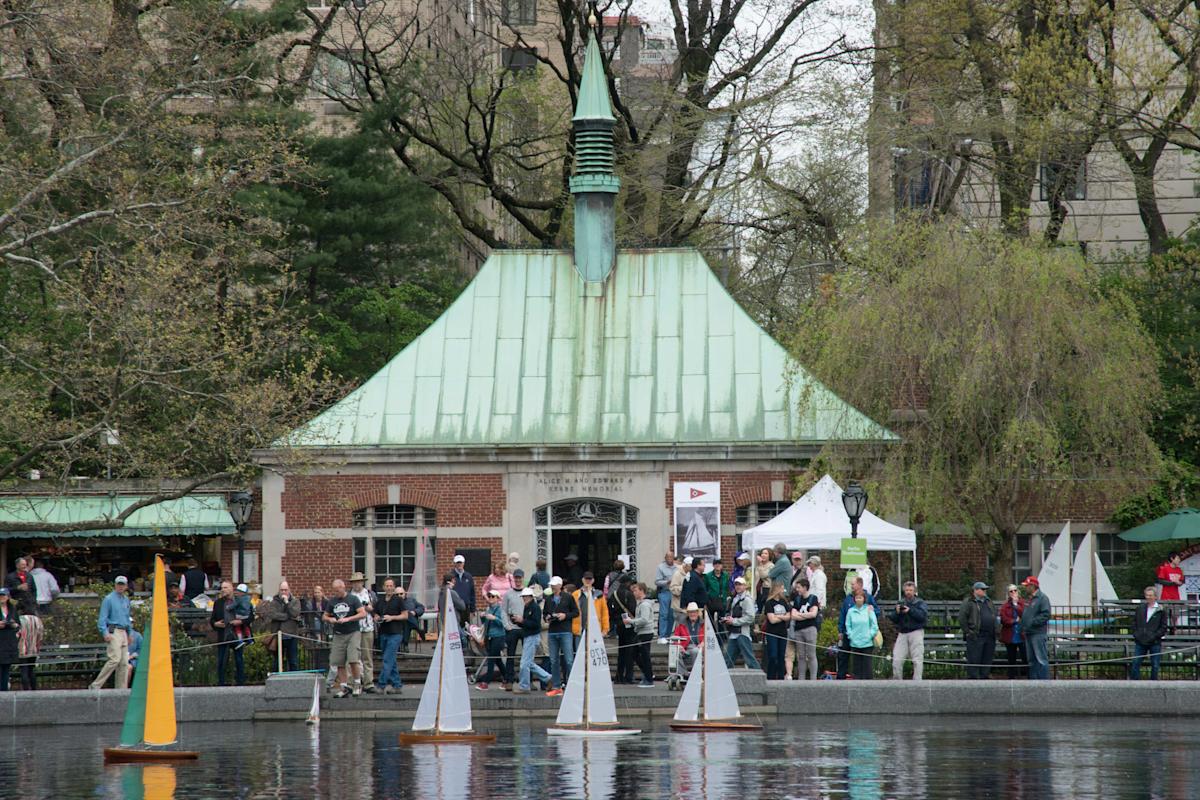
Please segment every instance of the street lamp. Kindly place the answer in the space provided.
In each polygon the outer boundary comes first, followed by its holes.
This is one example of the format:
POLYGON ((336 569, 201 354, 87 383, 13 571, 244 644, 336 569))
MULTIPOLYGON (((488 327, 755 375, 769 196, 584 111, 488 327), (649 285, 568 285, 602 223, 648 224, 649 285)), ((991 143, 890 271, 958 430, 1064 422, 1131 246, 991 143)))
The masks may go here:
POLYGON ((857 530, 859 521, 866 509, 868 495, 865 489, 856 481, 851 481, 842 495, 843 505, 851 524, 851 538, 857 538, 857 530))
POLYGON ((253 498, 250 492, 240 491, 231 494, 228 499, 228 511, 238 531, 237 579, 239 583, 244 583, 244 560, 245 528, 249 521, 253 508, 253 498))

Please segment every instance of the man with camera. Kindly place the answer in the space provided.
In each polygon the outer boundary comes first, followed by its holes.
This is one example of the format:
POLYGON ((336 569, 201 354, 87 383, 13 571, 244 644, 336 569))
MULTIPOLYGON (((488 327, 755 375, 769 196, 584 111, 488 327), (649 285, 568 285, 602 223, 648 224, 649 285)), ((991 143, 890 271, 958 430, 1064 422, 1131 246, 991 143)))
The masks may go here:
POLYGON ((890 621, 896 626, 898 633, 893 650, 893 678, 900 681, 903 677, 905 660, 911 659, 913 663, 913 680, 922 681, 923 665, 923 649, 924 629, 929 615, 925 601, 918 597, 916 584, 912 581, 906 581, 903 587, 904 598, 887 615, 890 621))

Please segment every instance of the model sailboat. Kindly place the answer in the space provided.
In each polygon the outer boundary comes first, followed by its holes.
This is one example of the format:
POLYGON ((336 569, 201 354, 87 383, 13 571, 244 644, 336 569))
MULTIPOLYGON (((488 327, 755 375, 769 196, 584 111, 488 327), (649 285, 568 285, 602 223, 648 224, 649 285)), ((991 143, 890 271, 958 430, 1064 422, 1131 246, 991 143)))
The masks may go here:
POLYGON ((494 741, 496 735, 473 732, 472 725, 469 691, 464 662, 462 636, 449 594, 450 588, 444 598, 444 617, 428 674, 422 692, 411 733, 401 733, 399 739, 402 744, 437 742, 494 741))
POLYGON ((1096 607, 1100 601, 1117 599, 1117 594, 1096 552, 1094 533, 1089 530, 1073 559, 1070 524, 1068 520, 1056 539, 1038 575, 1039 587, 1053 602, 1060 602, 1064 599, 1072 606, 1096 607))
POLYGON ((742 717, 730 675, 721 653, 719 641, 708 616, 704 615, 704 638, 680 700, 671 728, 684 731, 737 730, 761 730, 762 726, 756 723, 738 722, 742 717))
POLYGON ((583 651, 575 657, 555 726, 547 729, 550 734, 615 736, 638 734, 640 730, 617 727, 618 723, 607 654, 594 602, 581 592, 581 604, 586 605, 588 617, 583 651))
POLYGON ((162 749, 175 743, 177 731, 165 579, 161 556, 156 555, 150 623, 145 632, 138 668, 135 675, 118 747, 104 749, 105 762, 159 761, 198 759, 198 752, 162 749))
POLYGON ((320 698, 321 694, 321 680, 319 677, 314 680, 314 686, 312 700, 309 713, 306 719, 306 724, 311 725, 317 725, 319 722, 320 698))

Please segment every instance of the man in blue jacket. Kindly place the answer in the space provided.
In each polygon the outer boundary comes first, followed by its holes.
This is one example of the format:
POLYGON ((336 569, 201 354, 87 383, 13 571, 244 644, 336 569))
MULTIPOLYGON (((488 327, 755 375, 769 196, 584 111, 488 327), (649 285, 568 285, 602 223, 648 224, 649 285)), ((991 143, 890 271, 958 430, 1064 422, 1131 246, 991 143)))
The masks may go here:
POLYGON ((923 638, 928 615, 927 605, 924 600, 918 597, 915 582, 908 581, 903 584, 903 598, 887 616, 897 628, 898 634, 893 651, 893 677, 897 680, 902 680, 905 661, 911 659, 913 663, 913 680, 922 681, 923 667, 923 638))
POLYGON ((127 592, 128 582, 126 576, 117 576, 113 591, 106 596, 102 602, 98 619, 98 628, 107 645, 107 660, 98 676, 90 685, 91 689, 102 689, 109 677, 115 673, 116 677, 115 688, 126 688, 129 657, 129 641, 132 628, 130 612, 131 604, 127 592))
POLYGON ((476 594, 472 575, 465 570, 465 557, 458 553, 453 560, 453 573, 455 580, 453 588, 455 592, 462 600, 466 610, 460 619, 460 624, 464 624, 476 609, 476 594))
POLYGON ((837 662, 837 676, 838 680, 845 679, 849 666, 850 645, 846 633, 846 617, 848 612, 854 605, 854 598, 860 594, 865 596, 867 603, 874 608, 877 615, 879 614, 879 607, 874 597, 865 591, 862 578, 854 577, 852 584, 852 591, 844 599, 839 611, 838 625, 839 639, 837 662))

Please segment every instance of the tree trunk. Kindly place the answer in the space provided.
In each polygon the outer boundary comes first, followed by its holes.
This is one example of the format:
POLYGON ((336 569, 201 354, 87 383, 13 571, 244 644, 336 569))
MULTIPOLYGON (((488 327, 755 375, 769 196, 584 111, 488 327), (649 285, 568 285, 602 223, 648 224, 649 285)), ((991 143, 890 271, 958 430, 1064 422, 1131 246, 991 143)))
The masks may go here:
POLYGON ((989 555, 991 562, 991 569, 992 597, 998 599, 1004 599, 1007 585, 1013 582, 1014 558, 1016 530, 1010 531, 1001 530, 991 538, 989 545, 989 555))

